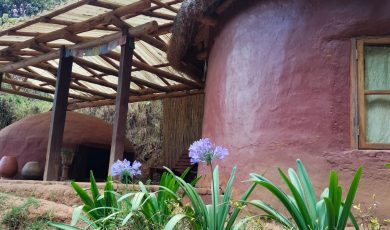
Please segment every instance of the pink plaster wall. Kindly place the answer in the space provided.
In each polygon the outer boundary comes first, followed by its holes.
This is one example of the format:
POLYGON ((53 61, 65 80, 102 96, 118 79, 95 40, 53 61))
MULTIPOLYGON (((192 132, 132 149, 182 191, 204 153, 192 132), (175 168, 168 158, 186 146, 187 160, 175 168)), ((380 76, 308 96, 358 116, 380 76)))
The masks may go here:
MULTIPOLYGON (((295 165, 295 159, 299 158, 303 160, 318 190, 324 188, 327 183, 328 171, 333 168, 341 173, 341 182, 345 187, 349 185, 354 170, 360 165, 365 166, 357 202, 369 201, 374 192, 380 202, 378 215, 390 218, 390 170, 384 169, 383 164, 390 161, 390 152, 382 151, 360 151, 351 149, 350 136, 350 68, 351 38, 364 35, 390 35, 390 2, 377 0, 355 1, 346 0, 332 1, 309 0, 285 1, 240 1, 228 12, 216 34, 214 43, 209 57, 206 90, 203 136, 212 138, 216 143, 229 147, 230 155, 220 164, 225 180, 234 164, 238 166, 238 173, 235 194, 242 192, 249 185, 239 182, 247 179, 250 172, 264 173, 269 178, 281 182, 276 172, 277 166, 286 169, 295 165)), ((258 188, 253 198, 270 199, 268 192, 258 188)), ((204 180, 202 185, 208 185, 208 181, 204 180)))

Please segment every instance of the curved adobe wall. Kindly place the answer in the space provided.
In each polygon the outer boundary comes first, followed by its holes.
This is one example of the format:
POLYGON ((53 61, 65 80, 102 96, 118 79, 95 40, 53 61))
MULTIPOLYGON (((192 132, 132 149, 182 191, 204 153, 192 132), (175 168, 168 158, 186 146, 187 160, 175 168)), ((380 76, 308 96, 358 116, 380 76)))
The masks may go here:
MULTIPOLYGON (((20 172, 25 163, 29 161, 38 161, 43 169, 44 168, 46 156, 46 152, 48 140, 51 117, 51 111, 39 114, 33 115, 22 119, 6 127, 0 131, 0 158, 5 155, 13 155, 17 157, 19 169, 17 177, 19 177, 20 172)), ((63 141, 63 146, 76 146, 82 144, 86 144, 94 146, 103 146, 108 147, 111 145, 112 131, 112 125, 101 119, 79 113, 68 111, 66 117, 63 141)), ((125 150, 130 153, 134 153, 134 151, 131 143, 127 140, 125 144, 125 150)))
MULTIPOLYGON (((267 176, 280 182, 276 170, 278 166, 284 169, 295 165, 294 161, 298 158, 303 160, 317 188, 323 188, 327 184, 328 172, 331 168, 341 172, 343 186, 349 186, 353 171, 360 164, 365 167, 358 198, 360 202, 369 201, 373 192, 381 203, 379 210, 381 217, 390 212, 390 198, 387 194, 390 188, 390 171, 383 167, 384 161, 390 161, 390 152, 378 151, 359 151, 350 149, 350 71, 351 37, 365 35, 381 35, 390 34, 390 2, 378 1, 340 1, 300 0, 298 1, 240 1, 234 8, 236 12, 230 11, 226 21, 217 34, 209 58, 206 91, 203 136, 210 137, 217 143, 228 147, 231 153, 221 165, 225 181, 233 165, 238 164, 238 182, 247 179, 250 172, 266 173, 267 176)), ((237 182, 236 192, 243 191, 248 185, 237 182)), ((267 197, 262 190, 257 189, 256 197, 267 197)))

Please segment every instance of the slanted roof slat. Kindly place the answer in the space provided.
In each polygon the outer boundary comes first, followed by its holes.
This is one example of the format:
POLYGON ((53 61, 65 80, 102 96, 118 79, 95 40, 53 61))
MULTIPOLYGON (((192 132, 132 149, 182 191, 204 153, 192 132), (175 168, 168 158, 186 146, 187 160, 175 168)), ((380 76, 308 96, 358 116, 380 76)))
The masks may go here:
MULTIPOLYGON (((25 87, 42 92, 53 93, 58 65, 58 53, 61 46, 90 48, 110 41, 121 35, 119 26, 128 24, 132 31, 136 31, 135 54, 133 61, 132 73, 133 81, 130 85, 130 93, 131 101, 136 101, 159 98, 174 95, 185 95, 185 92, 192 90, 201 91, 204 84, 194 78, 178 72, 169 66, 165 51, 170 37, 169 31, 176 13, 181 4, 181 0, 81 0, 58 8, 41 16, 35 17, 7 29, 0 31, 0 70, 9 72, 19 77, 7 78, 5 84, 14 83, 20 87, 25 87), (183 93, 172 94, 172 93, 185 91, 183 93)), ((118 79, 117 75, 119 65, 120 47, 117 47, 107 54, 74 58, 74 63, 72 69, 72 81, 70 89, 70 95, 72 108, 78 107, 73 103, 81 103, 80 106, 92 105, 94 100, 99 104, 114 103, 118 79)), ((46 100, 52 99, 45 97, 39 97, 34 94, 23 94, 29 96, 46 100)), ((17 92, 7 88, 8 93, 17 92)))

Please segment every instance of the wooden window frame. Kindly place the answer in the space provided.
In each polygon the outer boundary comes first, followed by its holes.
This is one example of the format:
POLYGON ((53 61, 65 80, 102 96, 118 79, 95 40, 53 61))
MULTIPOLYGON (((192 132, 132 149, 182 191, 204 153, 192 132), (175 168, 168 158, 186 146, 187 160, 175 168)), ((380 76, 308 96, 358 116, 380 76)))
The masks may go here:
POLYGON ((351 106, 354 110, 351 120, 352 127, 351 131, 352 135, 351 140, 352 146, 359 149, 382 150, 390 150, 390 143, 366 143, 366 118, 365 95, 390 95, 390 89, 386 90, 365 90, 365 56, 364 49, 365 45, 390 45, 390 37, 365 37, 361 38, 352 39, 351 71, 351 76, 353 76, 351 84, 351 91, 353 95, 351 102, 351 106))

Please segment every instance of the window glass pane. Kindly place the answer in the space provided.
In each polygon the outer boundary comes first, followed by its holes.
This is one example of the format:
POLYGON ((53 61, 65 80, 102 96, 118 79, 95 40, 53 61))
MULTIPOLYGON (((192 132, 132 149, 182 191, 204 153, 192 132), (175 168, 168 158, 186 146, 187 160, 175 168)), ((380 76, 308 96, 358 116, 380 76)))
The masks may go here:
POLYGON ((390 46, 365 46, 365 90, 373 90, 390 89, 390 46))
POLYGON ((367 95, 366 98, 366 142, 371 143, 390 143, 390 95, 367 95))

